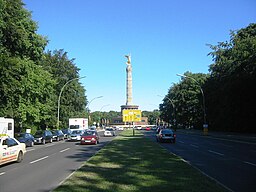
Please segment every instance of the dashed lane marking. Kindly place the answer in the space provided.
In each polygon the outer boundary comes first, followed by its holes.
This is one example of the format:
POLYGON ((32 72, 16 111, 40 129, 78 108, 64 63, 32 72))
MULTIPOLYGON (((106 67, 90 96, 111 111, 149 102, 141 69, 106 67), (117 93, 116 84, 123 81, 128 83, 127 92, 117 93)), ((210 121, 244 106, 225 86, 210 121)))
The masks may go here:
POLYGON ((45 159, 49 157, 50 156, 46 156, 44 157, 43 157, 34 161, 33 161, 29 163, 32 164, 45 159))
POLYGON ((71 148, 68 148, 61 150, 60 153, 64 152, 70 149, 71 148))
POLYGON ((214 151, 210 150, 208 150, 208 152, 222 156, 224 156, 224 154, 214 151))

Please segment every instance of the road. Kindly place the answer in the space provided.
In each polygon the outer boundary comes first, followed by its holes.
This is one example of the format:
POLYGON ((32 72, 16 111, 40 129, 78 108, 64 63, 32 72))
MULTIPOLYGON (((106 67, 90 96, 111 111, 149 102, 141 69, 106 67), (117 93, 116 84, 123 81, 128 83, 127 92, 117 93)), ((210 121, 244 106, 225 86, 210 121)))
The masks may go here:
MULTIPOLYGON (((191 132, 181 131, 177 130, 177 140, 175 144, 165 143, 161 143, 162 146, 171 152, 183 158, 187 162, 205 174, 218 182, 231 191, 240 192, 248 192, 255 191, 256 173, 256 146, 255 137, 224 134, 211 134, 208 136, 204 136, 200 133, 196 132, 195 133, 191 132)), ((143 133, 150 138, 155 141, 155 135, 153 131, 143 133)))
POLYGON ((114 138, 112 137, 105 137, 101 136, 99 145, 80 145, 79 142, 70 142, 64 141, 49 143, 45 145, 36 145, 33 147, 28 147, 25 156, 24 160, 20 163, 13 163, 1 166, 0 167, 0 191, 3 192, 24 191, 29 192, 36 192, 38 191, 43 192, 50 191, 55 188, 83 164, 83 162, 87 160, 106 144, 114 138))

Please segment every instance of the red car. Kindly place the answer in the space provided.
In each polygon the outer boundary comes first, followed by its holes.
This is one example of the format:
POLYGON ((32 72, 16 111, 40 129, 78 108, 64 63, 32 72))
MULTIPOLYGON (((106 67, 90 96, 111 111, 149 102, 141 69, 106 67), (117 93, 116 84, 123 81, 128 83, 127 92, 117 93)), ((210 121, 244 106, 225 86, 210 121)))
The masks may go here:
POLYGON ((147 128, 144 130, 149 131, 152 129, 150 127, 145 127, 147 128))
POLYGON ((80 144, 95 144, 95 145, 99 143, 99 136, 97 132, 98 131, 87 130, 89 131, 85 131, 81 136, 80 144))

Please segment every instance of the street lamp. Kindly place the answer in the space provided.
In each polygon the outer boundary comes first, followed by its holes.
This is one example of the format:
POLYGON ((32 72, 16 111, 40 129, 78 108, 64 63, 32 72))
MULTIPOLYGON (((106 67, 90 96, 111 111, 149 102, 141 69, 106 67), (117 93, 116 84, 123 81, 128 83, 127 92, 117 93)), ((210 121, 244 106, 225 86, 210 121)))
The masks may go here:
POLYGON ((205 98, 204 93, 202 89, 202 88, 197 80, 189 76, 184 75, 180 74, 176 74, 177 76, 181 76, 182 77, 192 79, 195 83, 196 81, 196 83, 199 87, 202 95, 203 103, 203 107, 204 121, 203 130, 205 135, 209 134, 208 133, 208 125, 206 121, 206 113, 205 102, 205 98))
POLYGON ((88 126, 89 124, 90 118, 90 114, 89 105, 92 104, 90 103, 96 99, 102 98, 104 96, 100 96, 96 97, 90 100, 90 101, 87 106, 88 112, 88 126))
MULTIPOLYGON (((174 121, 174 128, 176 132, 176 126, 175 125, 176 119, 175 110, 175 106, 173 102, 169 97, 164 97, 167 98, 169 100, 172 105, 173 109, 173 114, 174 118, 173 123, 174 121)), ((158 96, 163 98, 163 96, 161 95, 156 95, 158 96)))
POLYGON ((59 129, 59 121, 60 113, 59 115, 60 109, 60 101, 62 93, 66 85, 75 80, 81 79, 86 77, 87 76, 82 76, 84 77, 70 79, 70 80, 65 83, 61 89, 60 94, 59 92, 58 103, 57 120, 57 129, 59 129))

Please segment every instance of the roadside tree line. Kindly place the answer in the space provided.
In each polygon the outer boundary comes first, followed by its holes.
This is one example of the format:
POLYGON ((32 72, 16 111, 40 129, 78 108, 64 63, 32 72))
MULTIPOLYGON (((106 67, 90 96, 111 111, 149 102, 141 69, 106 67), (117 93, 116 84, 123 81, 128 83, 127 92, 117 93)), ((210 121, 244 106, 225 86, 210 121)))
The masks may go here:
MULTIPOLYGON (((66 82, 74 78, 79 78, 79 69, 76 65, 73 59, 69 59, 67 53, 63 49, 51 51, 44 51, 48 43, 47 38, 37 33, 38 26, 36 22, 32 20, 30 12, 24 8, 24 3, 20 0, 0 0, 0 91, 0 116, 14 118, 16 130, 31 128, 33 132, 37 129, 42 128, 56 128, 57 118, 57 104, 59 93, 66 82)), ((81 117, 86 115, 85 107, 87 103, 87 99, 85 95, 85 89, 78 81, 74 81, 67 86, 61 97, 60 124, 61 127, 66 127, 68 122, 68 117, 81 117)))
POLYGON ((209 54, 212 58, 213 62, 209 67, 209 74, 185 72, 181 78, 181 82, 171 85, 160 106, 161 118, 165 121, 170 123, 175 126, 189 127, 193 127, 201 130, 204 123, 204 110, 205 108, 206 120, 210 130, 242 132, 256 132, 255 126, 256 108, 256 95, 255 91, 256 79, 256 24, 251 24, 244 28, 230 33, 230 41, 220 42, 216 45, 209 45, 212 50, 209 54), (202 95, 200 88, 204 91, 202 95), (205 97, 205 106, 203 100, 205 97))

